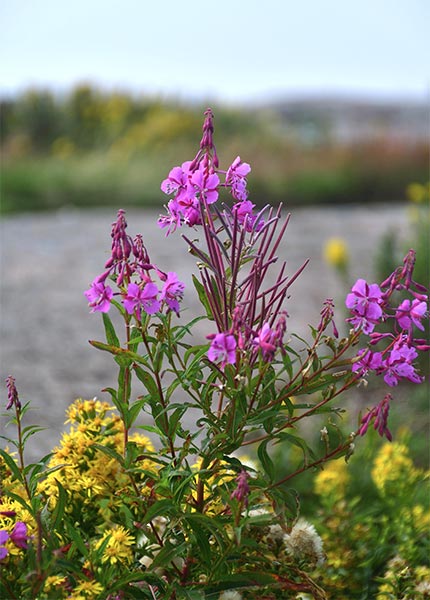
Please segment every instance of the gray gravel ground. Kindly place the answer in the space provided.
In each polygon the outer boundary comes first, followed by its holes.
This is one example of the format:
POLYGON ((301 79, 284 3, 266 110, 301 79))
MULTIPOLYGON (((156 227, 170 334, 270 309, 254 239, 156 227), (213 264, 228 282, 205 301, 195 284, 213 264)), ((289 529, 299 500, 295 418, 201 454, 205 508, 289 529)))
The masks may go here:
MULTIPOLYGON (((70 209, 48 214, 25 214, 7 217, 1 221, 1 286, 0 290, 1 326, 1 381, 10 374, 15 377, 22 402, 30 400, 34 407, 33 420, 48 429, 32 441, 28 454, 30 459, 47 453, 58 440, 63 427, 65 407, 77 397, 109 399, 100 389, 116 382, 116 367, 110 356, 91 347, 86 340, 103 338, 100 314, 90 314, 83 292, 96 275, 100 273, 110 251, 110 226, 116 215, 115 211, 108 209, 80 211, 70 209)), ((306 258, 312 259, 305 272, 293 285, 288 306, 290 330, 306 336, 308 322, 317 324, 322 303, 327 296, 332 297, 341 307, 346 290, 336 274, 322 260, 322 247, 330 236, 342 236, 350 246, 351 262, 349 279, 351 283, 359 276, 371 278, 374 254, 383 233, 394 228, 403 238, 407 232, 406 206, 379 205, 362 207, 341 207, 294 209, 279 256, 287 259, 289 275, 293 274, 306 258)), ((130 234, 142 233, 152 261, 165 270, 176 270, 188 289, 183 305, 188 308, 183 317, 194 316, 198 310, 191 284, 191 272, 195 270, 194 262, 178 232, 166 239, 156 225, 158 212, 130 210, 127 214, 130 234)), ((6 390, 2 383, 1 404, 6 403, 6 390)), ((201 326, 200 336, 209 332, 201 326)))

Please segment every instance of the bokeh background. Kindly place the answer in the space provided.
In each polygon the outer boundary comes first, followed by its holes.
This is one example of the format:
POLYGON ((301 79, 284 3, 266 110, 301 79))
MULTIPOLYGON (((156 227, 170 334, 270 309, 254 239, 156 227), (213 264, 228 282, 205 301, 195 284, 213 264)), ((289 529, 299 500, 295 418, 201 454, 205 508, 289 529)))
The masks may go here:
MULTIPOLYGON (((0 4, 2 69, 0 74, 1 176, 1 378, 14 374, 24 401, 31 400, 51 433, 38 443, 47 451, 62 429, 64 409, 77 395, 92 397, 116 378, 108 359, 89 347, 86 339, 102 335, 99 320, 88 312, 82 292, 100 270, 109 251, 109 228, 119 207, 129 210, 132 234, 142 230, 152 245, 150 252, 189 279, 192 266, 178 258, 182 249, 167 243, 154 224, 165 200, 159 186, 171 167, 193 157, 199 140, 203 109, 210 105, 215 113, 216 143, 225 168, 238 154, 253 167, 248 187, 255 204, 283 202, 293 214, 291 228, 297 227, 284 249, 293 269, 310 256, 308 284, 297 284, 291 311, 294 326, 302 332, 319 311, 321 303, 328 295, 337 299, 342 311, 342 298, 356 276, 385 278, 410 244, 418 248, 420 279, 428 282, 428 221, 430 52, 428 43, 429 3, 424 0, 364 0, 359 3, 330 0, 297 3, 290 0, 191 2, 100 1, 5 0, 0 4)), ((422 435, 428 428, 426 390, 416 403, 415 430, 422 435)), ((407 399, 416 391, 408 387, 402 394, 407 399)))

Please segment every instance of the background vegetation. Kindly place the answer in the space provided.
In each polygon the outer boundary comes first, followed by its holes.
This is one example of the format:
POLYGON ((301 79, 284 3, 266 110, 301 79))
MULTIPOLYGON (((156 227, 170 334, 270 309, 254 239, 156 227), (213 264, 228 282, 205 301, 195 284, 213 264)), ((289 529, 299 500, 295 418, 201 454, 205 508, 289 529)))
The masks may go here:
MULTIPOLYGON (((63 96, 44 90, 30 90, 14 98, 1 100, 2 213, 57 208, 64 206, 148 206, 161 201, 158 192, 160 181, 166 176, 165 165, 188 159, 195 151, 195 136, 201 125, 201 116, 206 104, 181 103, 173 100, 134 96, 120 92, 105 92, 89 85, 81 85, 63 96)), ((217 141, 223 147, 225 158, 233 160, 245 146, 247 152, 243 159, 252 162, 253 173, 250 184, 254 202, 262 204, 282 201, 291 204, 334 203, 401 201, 409 181, 426 181, 428 174, 428 160, 425 111, 416 106, 383 106, 354 103, 338 103, 327 101, 281 103, 257 107, 238 107, 214 106, 217 141)))

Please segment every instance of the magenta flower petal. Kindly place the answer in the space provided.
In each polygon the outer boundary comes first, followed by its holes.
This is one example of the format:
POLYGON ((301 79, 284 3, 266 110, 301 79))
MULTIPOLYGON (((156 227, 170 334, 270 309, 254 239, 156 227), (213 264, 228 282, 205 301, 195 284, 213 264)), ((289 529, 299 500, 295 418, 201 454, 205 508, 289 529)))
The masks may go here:
POLYGON ((158 292, 157 286, 153 282, 149 282, 142 288, 135 283, 129 283, 127 290, 127 294, 123 299, 123 304, 128 314, 132 314, 136 312, 138 318, 140 319, 141 309, 148 314, 154 314, 160 310, 161 304, 157 298, 158 292))
POLYGON ((347 320, 352 323, 356 329, 361 328, 364 333, 368 334, 372 332, 375 325, 383 315, 383 311, 380 305, 382 293, 378 285, 374 284, 369 285, 364 279, 358 279, 347 296, 345 303, 354 316, 347 320))
POLYGON ((396 312, 396 318, 401 328, 411 330, 413 323, 419 330, 424 330, 424 327, 421 321, 426 316, 427 310, 427 302, 415 299, 411 302, 409 299, 405 299, 399 306, 396 312))
POLYGON ((180 306, 179 303, 181 299, 182 301, 185 286, 178 278, 177 274, 174 272, 168 272, 167 277, 160 295, 160 301, 164 301, 167 305, 170 310, 172 310, 178 314, 180 306))
POLYGON ((204 165, 200 163, 199 169, 195 171, 191 177, 191 183, 195 186, 195 190, 199 193, 201 198, 204 197, 209 204, 214 203, 218 198, 218 188, 220 181, 218 175, 214 173, 206 173, 204 165))
POLYGON ((247 191, 246 186, 247 184, 246 177, 252 169, 248 163, 242 163, 239 156, 238 156, 229 168, 227 172, 225 181, 226 185, 231 187, 231 193, 236 200, 243 201, 247 200, 247 191))
POLYGON ((211 361, 219 364, 222 370, 228 364, 234 364, 236 361, 236 348, 237 344, 234 335, 223 333, 219 333, 214 336, 210 347, 208 351, 208 357, 211 361))
POLYGON ((140 297, 143 310, 149 314, 154 314, 160 310, 161 304, 157 297, 159 291, 157 287, 154 283, 147 283, 144 288, 142 292, 140 297))
POLYGON ((6 530, 2 529, 1 531, 0 529, 0 545, 4 545, 7 541, 9 538, 9 534, 6 530))
POLYGON ((11 534, 10 533, 10 538, 16 546, 22 549, 27 549, 28 546, 27 542, 28 538, 27 533, 27 527, 25 523, 18 521, 15 525, 11 534))
POLYGON ((113 296, 113 291, 109 286, 105 286, 104 282, 99 281, 96 279, 92 283, 90 288, 84 292, 84 293, 90 303, 88 305, 92 308, 91 312, 108 312, 110 308, 111 304, 111 300, 113 296))

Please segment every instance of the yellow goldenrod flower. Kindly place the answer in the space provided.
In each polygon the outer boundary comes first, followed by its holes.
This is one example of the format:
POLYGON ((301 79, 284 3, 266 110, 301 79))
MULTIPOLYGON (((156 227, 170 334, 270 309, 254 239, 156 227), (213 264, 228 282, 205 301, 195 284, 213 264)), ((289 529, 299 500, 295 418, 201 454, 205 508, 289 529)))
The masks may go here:
POLYGON ((411 507, 407 507, 402 510, 401 515, 403 522, 409 523, 417 533, 430 531, 430 510, 426 509, 421 505, 414 505, 411 507))
MULTIPOLYGON (((70 423, 70 431, 63 434, 59 446, 55 448, 48 465, 49 469, 58 468, 50 473, 39 483, 38 491, 46 495, 50 507, 54 507, 58 497, 57 480, 70 495, 74 502, 92 508, 96 498, 105 500, 101 503, 96 503, 99 514, 108 520, 112 510, 120 501, 120 492, 127 489, 130 484, 129 478, 116 459, 106 454, 94 446, 97 444, 111 448, 121 454, 123 450, 124 436, 124 426, 114 409, 110 404, 96 400, 86 400, 78 399, 68 408, 66 423, 70 423)), ((149 439, 140 434, 130 434, 129 441, 137 444, 144 452, 153 452, 154 448, 149 439)), ((155 471, 155 463, 148 460, 143 460, 138 462, 144 471, 155 471)), ((73 505, 68 503, 66 509, 70 513, 73 509, 73 505)), ((143 496, 146 492, 145 484, 140 490, 143 496)))
POLYGON ((59 575, 54 575, 46 577, 44 584, 43 592, 50 592, 56 590, 61 590, 67 582, 66 577, 59 575))
POLYGON ((324 246, 323 253, 325 259, 328 264, 336 268, 344 270, 348 264, 349 258, 348 248, 346 242, 341 238, 336 237, 332 237, 327 240, 324 246))
POLYGON ((133 556, 131 548, 135 541, 135 537, 128 532, 123 526, 116 526, 105 531, 101 539, 96 544, 96 549, 100 548, 107 539, 107 543, 103 552, 102 563, 109 562, 115 563, 119 561, 126 562, 131 562, 133 556))
POLYGON ((350 479, 347 462, 340 460, 335 460, 328 463, 318 474, 315 478, 315 492, 323 498, 329 498, 334 500, 338 500, 344 496, 346 487, 350 479))
POLYGON ((427 193, 426 186, 415 182, 408 185, 406 189, 406 194, 408 199, 412 202, 417 203, 421 203, 425 200, 427 193))
POLYGON ((75 598, 77 593, 79 597, 82 596, 85 598, 95 598, 101 594, 104 590, 103 586, 99 582, 95 581, 82 581, 75 587, 73 592, 75 598))
POLYGON ((394 442, 384 444, 375 459, 373 468, 371 472, 372 478, 379 492, 383 496, 394 500, 415 485, 418 480, 423 476, 423 472, 415 467, 412 460, 409 455, 409 451, 407 446, 401 443, 394 442))

